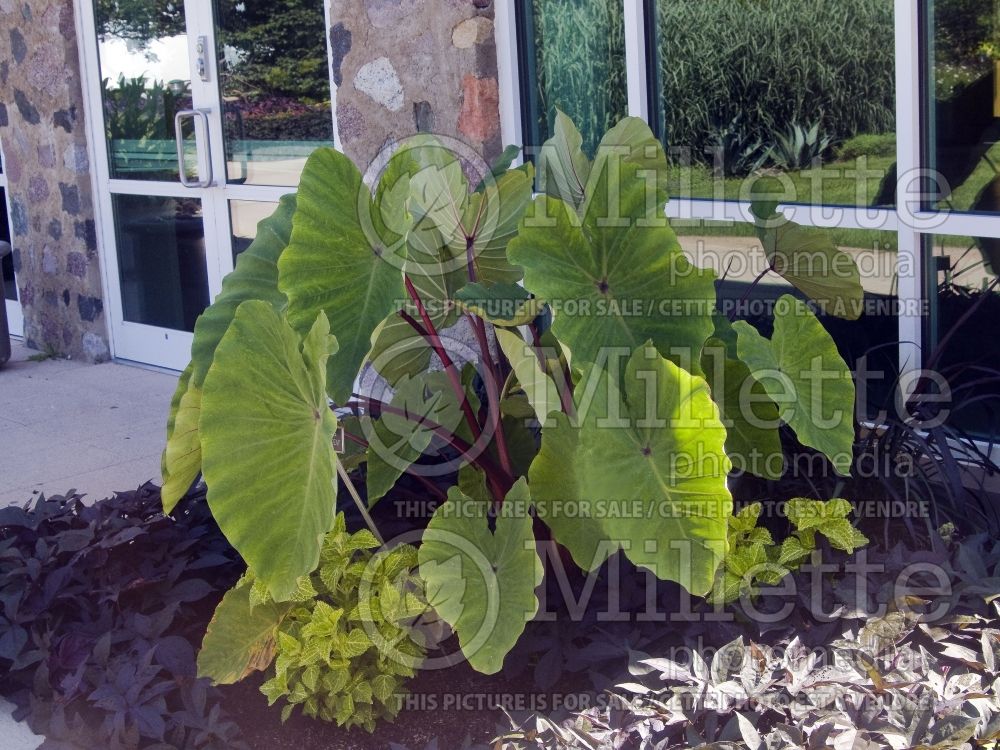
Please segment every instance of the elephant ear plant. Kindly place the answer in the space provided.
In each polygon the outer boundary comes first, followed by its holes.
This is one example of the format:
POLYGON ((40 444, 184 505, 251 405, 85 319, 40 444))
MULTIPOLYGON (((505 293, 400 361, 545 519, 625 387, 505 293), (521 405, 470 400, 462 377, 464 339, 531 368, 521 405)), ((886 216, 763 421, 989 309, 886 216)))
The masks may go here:
MULTIPOLYGON (((714 273, 691 265, 664 217, 667 163, 661 146, 641 120, 626 118, 604 136, 593 160, 583 152, 577 128, 563 115, 533 165, 509 168, 516 149, 470 180, 471 164, 426 135, 402 143, 376 179, 367 179, 343 154, 325 148, 310 156, 296 194, 282 200, 196 327, 192 355, 171 409, 164 463, 164 504, 168 510, 203 472, 209 505, 221 528, 247 562, 259 603, 234 594, 216 615, 202 649, 202 672, 221 682, 270 667, 288 620, 304 597, 337 610, 337 632, 354 634, 348 658, 383 666, 397 692, 400 672, 386 666, 401 653, 423 653, 423 636, 412 626, 407 650, 377 634, 390 617, 371 608, 411 592, 455 631, 465 658, 480 672, 496 673, 539 606, 534 592, 544 576, 540 547, 555 540, 586 571, 617 553, 702 597, 711 593, 728 552, 732 503, 726 480, 733 466, 777 479, 783 470, 778 431, 781 421, 846 475, 852 455, 854 388, 848 369, 808 305, 789 294, 778 301, 772 338, 717 314, 714 273), (337 512, 337 475, 347 476, 331 441, 339 429, 366 464, 367 502, 372 506, 408 473, 438 502, 409 569, 395 571, 406 580, 358 586, 350 602, 308 582, 316 576, 337 512)), ((773 205, 754 205, 770 266, 821 306, 857 318, 861 294, 855 267, 843 274, 830 260, 842 255, 829 241, 804 243, 796 226, 779 222, 773 205)), ((316 714, 346 718, 337 648, 322 652, 304 690, 340 696, 316 714)), ((360 558, 342 563, 363 584, 375 575, 360 558)))

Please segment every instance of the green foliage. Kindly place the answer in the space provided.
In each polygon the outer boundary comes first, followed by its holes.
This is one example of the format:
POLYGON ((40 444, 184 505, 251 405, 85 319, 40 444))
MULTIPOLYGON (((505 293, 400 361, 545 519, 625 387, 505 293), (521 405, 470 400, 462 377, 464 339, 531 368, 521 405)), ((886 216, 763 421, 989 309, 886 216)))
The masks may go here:
POLYGON ((897 146, 895 133, 871 134, 864 133, 854 136, 844 141, 837 149, 837 157, 841 160, 852 160, 863 156, 878 157, 895 157, 897 146))
POLYGON ((535 549, 531 517, 527 512, 530 500, 527 482, 523 477, 510 490, 492 533, 486 523, 489 507, 468 497, 457 488, 451 488, 448 502, 439 506, 425 533, 419 554, 420 573, 425 582, 428 602, 456 631, 464 654, 473 668, 488 675, 499 672, 506 656, 538 609, 535 589, 543 580, 543 566, 535 549))
POLYGON ((784 460, 778 428, 779 418, 777 406, 767 396, 765 387, 754 378, 746 364, 737 357, 736 333, 726 320, 726 328, 733 341, 729 345, 720 338, 710 338, 703 349, 701 365, 711 389, 713 399, 720 409, 722 421, 727 431, 725 451, 736 469, 774 480, 780 479, 784 469, 784 460))
POLYGON ((723 450, 726 434, 705 382, 665 359, 648 343, 631 354, 621 386, 604 371, 591 380, 593 399, 588 408, 582 408, 585 387, 577 387, 577 398, 583 418, 578 426, 556 413, 556 423, 543 431, 541 452, 531 466, 529 478, 539 517, 550 527, 556 540, 568 548, 575 562, 586 571, 599 567, 621 544, 628 559, 653 571, 659 578, 677 581, 696 594, 703 594, 711 587, 714 573, 726 551, 726 520, 732 511, 732 500, 725 483, 731 465, 723 450))
POLYGON ((738 335, 738 355, 778 406, 781 419, 793 428, 800 442, 825 454, 840 474, 848 476, 853 459, 854 429, 853 413, 845 410, 855 404, 855 386, 849 369, 838 351, 832 338, 805 303, 789 295, 782 295, 775 307, 773 336, 769 341, 748 323, 741 321, 732 324, 738 335))
POLYGON ((160 142, 174 139, 174 125, 173 116, 178 106, 177 96, 160 81, 149 81, 143 76, 127 78, 122 73, 113 87, 107 78, 101 80, 107 138, 111 140, 127 140, 137 142, 136 149, 157 152, 160 142))
MULTIPOLYGON (((200 450, 211 510, 254 574, 221 607, 202 661, 216 679, 232 679, 275 662, 267 693, 316 716, 367 725, 394 712, 389 696, 412 671, 420 643, 389 659, 405 618, 417 610, 416 583, 378 584, 378 603, 366 595, 366 563, 383 559, 399 572, 416 564, 436 613, 453 628, 472 667, 496 673, 538 606, 534 591, 543 574, 535 546, 536 517, 584 570, 594 569, 616 552, 701 596, 711 591, 721 565, 744 572, 761 559, 761 535, 731 538, 732 499, 726 483, 733 463, 772 479, 781 476, 779 418, 846 472, 852 459, 854 387, 829 335, 803 301, 782 298, 770 341, 742 322, 732 326, 715 312, 714 276, 688 262, 663 215, 667 164, 662 148, 642 120, 627 117, 605 134, 593 161, 583 152, 583 137, 569 118, 557 113, 555 134, 538 155, 538 183, 531 165, 510 170, 511 150, 486 174, 470 180, 460 159, 427 135, 403 142, 370 188, 344 155, 322 148, 308 160, 295 201, 285 201, 195 329, 193 362, 172 407, 165 472, 177 494, 196 470, 200 450), (353 553, 377 545, 377 534, 347 535, 335 514, 337 470, 365 462, 369 504, 386 495, 402 475, 436 462, 457 479, 425 532, 420 552, 401 567, 395 552, 353 553), (354 449, 339 468, 330 441, 339 423, 354 449), (385 387, 354 389, 362 370, 383 377, 385 387), (825 375, 818 387, 810 376, 815 361, 825 375)), ((856 302, 855 272, 837 278, 799 259, 814 251, 828 259, 828 240, 805 240, 793 226, 771 228, 774 207, 757 203, 760 228, 772 265, 820 305, 856 302)), ((855 540, 839 523, 823 527, 845 548, 855 540)))
POLYGON ((857 549, 868 544, 869 540, 847 520, 853 509, 848 501, 840 499, 825 501, 794 499, 785 504, 787 518, 794 532, 777 546, 769 530, 758 525, 762 503, 754 503, 745 507, 729 519, 728 526, 729 553, 717 573, 711 596, 712 601, 728 604, 746 594, 755 594, 758 585, 775 585, 807 560, 817 548, 817 533, 827 538, 832 548, 851 554, 857 549))
POLYGON ((579 307, 556 316, 551 331, 572 350, 578 366, 599 363, 612 347, 633 350, 649 339, 667 356, 672 348, 697 353, 712 330, 711 313, 715 306, 714 274, 693 267, 684 255, 675 235, 657 209, 668 197, 658 183, 653 202, 644 176, 654 169, 656 175, 666 175, 666 156, 646 127, 635 127, 636 120, 625 120, 602 139, 599 155, 593 165, 574 147, 580 140, 571 122, 563 122, 553 144, 543 149, 540 173, 549 194, 537 197, 507 251, 510 260, 524 268, 526 288, 546 300, 576 300, 579 307), (685 314, 659 311, 664 299, 679 306, 685 314), (614 222, 607 217, 630 216, 639 221, 614 222), (634 314, 637 306, 645 314, 634 314))
POLYGON ((169 512, 190 487, 201 470, 201 451, 199 430, 202 386, 218 345, 231 323, 240 304, 245 301, 255 299, 266 301, 279 310, 284 307, 285 297, 277 288, 277 258, 288 244, 296 201, 293 194, 281 198, 275 213, 258 224, 256 237, 249 247, 238 257, 234 271, 224 279, 222 289, 215 301, 196 321, 192 349, 192 361, 180 379, 172 401, 167 430, 167 442, 162 461, 163 486, 162 494, 165 511, 169 512))
MULTIPOLYGON (((313 102, 323 102, 329 99, 330 87, 325 34, 326 23, 323 0, 285 0, 277 6, 268 0, 230 0, 216 3, 218 42, 221 48, 230 48, 220 74, 227 93, 251 94, 263 91, 271 96, 285 96, 313 102)), ((330 112, 326 111, 326 133, 329 138, 330 112)))
POLYGON ((332 521, 336 497, 335 460, 331 442, 337 422, 326 401, 326 359, 336 351, 336 341, 322 312, 306 337, 302 340, 268 302, 252 300, 241 303, 230 327, 216 349, 215 358, 205 380, 200 425, 204 475, 208 486, 208 502, 224 534, 265 582, 277 601, 288 600, 294 591, 296 579, 311 572, 319 562, 320 544, 332 521))
POLYGON ((530 6, 536 53, 535 74, 537 102, 533 110, 538 136, 532 145, 538 145, 552 134, 558 110, 568 113, 585 135, 585 145, 588 152, 592 152, 603 133, 627 112, 624 18, 620 6, 600 0, 533 0, 530 6))
POLYGON ((863 308, 864 292, 860 278, 860 272, 852 257, 839 249, 828 234, 811 230, 785 219, 776 213, 774 204, 759 201, 752 204, 756 229, 772 271, 779 274, 814 302, 824 314, 854 320, 860 317, 863 308))
POLYGON ((828 136, 821 135, 821 124, 818 120, 809 129, 796 122, 791 123, 786 130, 775 134, 773 144, 767 152, 765 159, 778 168, 788 171, 807 169, 817 165, 829 149, 832 139, 828 136))
POLYGON ((425 653, 420 633, 410 625, 427 610, 420 580, 412 571, 417 561, 417 550, 407 545, 374 552, 381 544, 368 530, 350 534, 340 513, 322 544, 319 567, 299 583, 295 602, 276 604, 251 571, 228 593, 216 611, 198 658, 200 673, 218 683, 236 681, 252 670, 269 670, 270 678, 260 687, 270 705, 282 700, 284 721, 299 707, 306 716, 373 731, 377 720, 395 717, 406 682, 425 653))
POLYGON ((710 161, 720 123, 736 123, 742 142, 771 144, 776 133, 784 133, 795 123, 821 123, 821 130, 838 140, 862 133, 892 132, 895 122, 894 0, 848 0, 826 3, 789 0, 662 0, 656 3, 657 73, 662 98, 659 104, 667 144, 691 149, 692 159, 710 161))
POLYGON ((368 348, 370 332, 403 294, 398 268, 381 261, 381 236, 365 230, 371 214, 381 212, 380 195, 373 200, 363 185, 361 173, 345 155, 331 149, 318 149, 308 160, 301 177, 289 245, 278 259, 278 287, 288 298, 287 314, 289 322, 301 333, 307 331, 320 311, 324 312, 340 342, 340 356, 329 361, 330 394, 339 401, 347 401, 352 383, 368 348))

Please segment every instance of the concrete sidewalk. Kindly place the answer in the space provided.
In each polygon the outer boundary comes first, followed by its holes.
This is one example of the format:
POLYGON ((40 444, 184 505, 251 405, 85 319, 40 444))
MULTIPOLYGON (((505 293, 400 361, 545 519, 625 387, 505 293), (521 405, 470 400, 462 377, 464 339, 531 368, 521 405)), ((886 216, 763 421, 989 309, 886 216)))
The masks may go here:
POLYGON ((12 360, 0 368, 0 505, 23 504, 35 493, 62 494, 72 488, 94 500, 109 496, 116 490, 132 490, 151 478, 159 482, 161 453, 165 439, 165 425, 170 401, 178 376, 132 366, 111 363, 99 365, 56 359, 33 361, 31 357, 39 354, 14 340, 12 360))
MULTIPOLYGON (((24 503, 37 493, 62 494, 73 488, 93 501, 109 496, 115 491, 134 489, 150 479, 160 482, 160 456, 165 439, 165 426, 170 401, 178 376, 120 364, 91 365, 65 360, 32 360, 38 353, 12 339, 12 359, 0 369, 0 506, 24 503)), ((0 746, 5 750, 35 750, 43 740, 11 718, 11 705, 0 699, 0 746)))

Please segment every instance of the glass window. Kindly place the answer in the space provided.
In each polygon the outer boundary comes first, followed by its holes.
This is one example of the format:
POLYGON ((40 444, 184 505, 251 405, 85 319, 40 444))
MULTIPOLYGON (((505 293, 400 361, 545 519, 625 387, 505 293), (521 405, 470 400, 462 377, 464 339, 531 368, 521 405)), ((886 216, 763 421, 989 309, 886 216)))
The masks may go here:
POLYGON ((650 26, 653 124, 663 136, 674 170, 673 195, 679 197, 739 199, 742 179, 759 172, 782 174, 790 202, 856 206, 888 206, 895 203, 895 159, 894 0, 854 0, 850 2, 816 2, 812 0, 656 0, 650 26))
POLYGON ((205 257, 205 239, 201 202, 197 199, 147 196, 115 195, 113 199, 124 319, 128 321, 178 330, 193 331, 196 319, 210 302, 205 257))
POLYGON ((549 137, 557 108, 566 113, 583 133, 585 150, 592 154, 604 132, 627 114, 627 95, 623 3, 604 0, 524 0, 520 4, 519 26, 521 38, 521 74, 523 94, 524 144, 529 150, 536 149, 549 137))
POLYGON ((223 104, 227 178, 230 183, 260 185, 297 185, 307 157, 318 146, 333 145, 333 122, 323 0, 303 0, 293 3, 276 3, 271 0, 214 0, 220 92, 223 104))
POLYGON ((993 334, 1000 319, 1000 293, 995 286, 1000 268, 1000 239, 937 235, 926 239, 925 263, 930 309, 926 321, 924 346, 926 367, 942 376, 939 383, 947 383, 949 423, 976 436, 995 439, 1000 433, 1000 338, 993 334))
MULTIPOLYGON (((14 274, 15 272, 12 254, 7 254, 0 262, 0 279, 2 279, 3 297, 8 300, 16 301, 18 297, 14 274)), ((10 243, 11 239, 10 229, 6 206, 6 197, 4 189, 0 187, 0 243, 10 243)))
POLYGON ((277 202, 247 201, 230 201, 230 207, 232 234, 232 250, 234 265, 239 255, 251 245, 256 236, 258 223, 272 215, 278 206, 277 202))
POLYGON ((926 144, 925 165, 933 171, 934 178, 929 186, 931 208, 950 211, 1000 212, 1000 3, 995 0, 924 0, 924 78, 926 85, 924 96, 926 144))
POLYGON ((173 181, 178 178, 178 170, 173 117, 177 111, 191 108, 189 53, 183 2, 118 3, 111 0, 97 0, 95 15, 98 35, 101 82, 111 178, 173 181))
MULTIPOLYGON (((865 295, 865 307, 860 320, 850 321, 828 315, 820 315, 821 322, 831 334, 847 364, 855 371, 859 384, 859 410, 871 418, 891 405, 892 389, 898 373, 899 350, 898 331, 897 235, 892 232, 846 229, 823 230, 810 228, 805 230, 807 236, 827 232, 840 249, 851 256, 858 266, 865 295)), ((767 335, 771 334, 774 302, 784 293, 807 299, 773 271, 764 276, 760 284, 750 290, 751 283, 767 266, 767 258, 752 224, 725 222, 678 222, 673 223, 684 252, 695 265, 714 270, 719 278, 718 291, 722 311, 751 323, 767 335)))

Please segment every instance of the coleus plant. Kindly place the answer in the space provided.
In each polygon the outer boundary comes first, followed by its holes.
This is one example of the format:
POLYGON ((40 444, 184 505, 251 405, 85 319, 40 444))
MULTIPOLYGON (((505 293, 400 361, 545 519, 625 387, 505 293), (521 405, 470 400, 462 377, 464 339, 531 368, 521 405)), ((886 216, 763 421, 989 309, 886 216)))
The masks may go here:
MULTIPOLYGON (((616 552, 701 596, 710 592, 727 551, 732 502, 726 479, 733 466, 773 478, 781 477, 780 423, 788 424, 802 443, 826 454, 841 475, 850 471, 855 385, 832 340, 805 301, 787 294, 778 301, 772 338, 716 313, 715 274, 691 265, 664 216, 667 164, 662 147, 642 120, 627 117, 605 135, 593 160, 583 152, 580 132, 562 115, 534 163, 511 168, 517 148, 470 181, 470 164, 427 135, 404 141, 371 185, 348 157, 326 148, 307 161, 296 195, 285 196, 196 325, 192 355, 172 404, 164 462, 164 506, 169 510, 202 471, 211 511, 274 603, 289 602, 316 568, 337 507, 337 475, 347 476, 331 442, 339 428, 354 450, 348 466, 366 462, 367 502, 374 505, 407 472, 441 502, 423 534, 418 567, 429 605, 456 630, 465 657, 479 671, 495 673, 538 607, 535 591, 544 574, 535 529, 564 547, 581 568, 592 571, 616 552)), ((770 266, 827 312, 857 318, 862 294, 856 266, 827 239, 818 240, 775 214, 776 204, 753 205, 770 266)))

